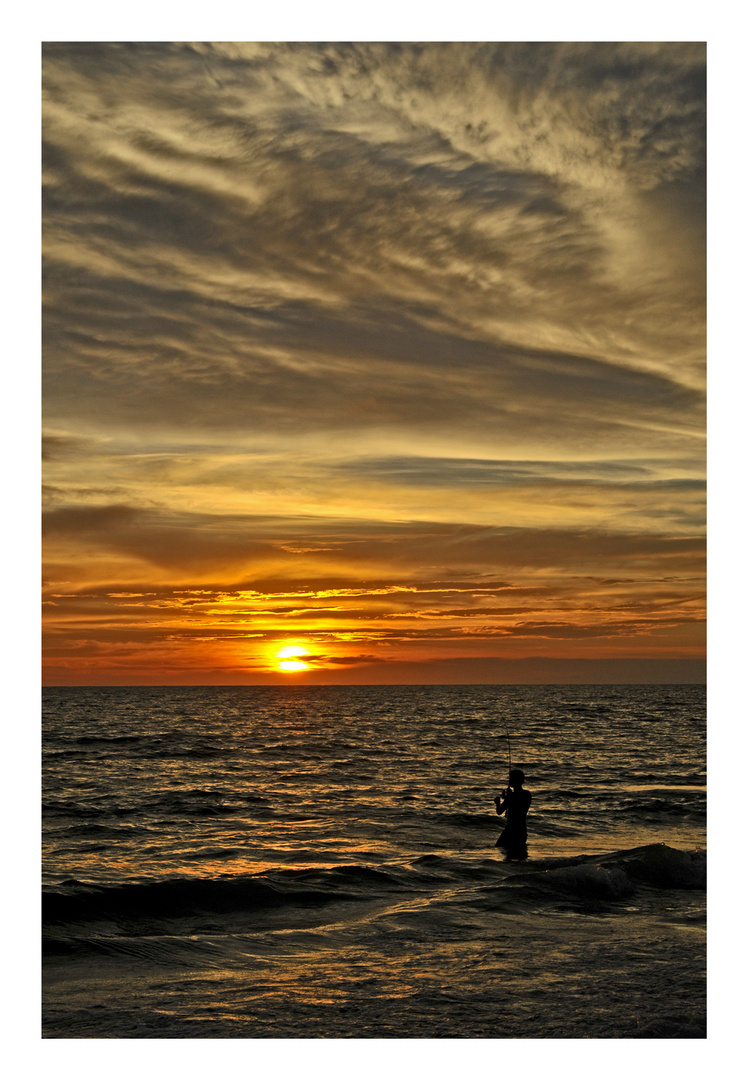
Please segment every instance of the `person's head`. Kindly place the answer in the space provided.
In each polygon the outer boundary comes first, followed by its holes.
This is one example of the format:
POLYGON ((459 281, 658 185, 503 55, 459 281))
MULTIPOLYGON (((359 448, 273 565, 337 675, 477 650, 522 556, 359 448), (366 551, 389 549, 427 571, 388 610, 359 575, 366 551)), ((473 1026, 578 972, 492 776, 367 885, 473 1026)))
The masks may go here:
POLYGON ((522 786, 525 778, 523 771, 520 769, 512 769, 509 773, 509 785, 514 788, 518 788, 522 786))

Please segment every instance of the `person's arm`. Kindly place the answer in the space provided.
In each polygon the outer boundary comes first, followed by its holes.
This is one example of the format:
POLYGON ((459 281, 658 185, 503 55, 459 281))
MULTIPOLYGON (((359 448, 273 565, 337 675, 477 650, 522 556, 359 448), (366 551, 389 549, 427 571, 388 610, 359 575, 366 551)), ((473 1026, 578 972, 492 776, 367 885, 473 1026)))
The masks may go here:
POLYGON ((496 811, 499 816, 503 815, 506 809, 508 801, 506 797, 506 792, 502 792, 501 794, 496 796, 495 799, 496 811))

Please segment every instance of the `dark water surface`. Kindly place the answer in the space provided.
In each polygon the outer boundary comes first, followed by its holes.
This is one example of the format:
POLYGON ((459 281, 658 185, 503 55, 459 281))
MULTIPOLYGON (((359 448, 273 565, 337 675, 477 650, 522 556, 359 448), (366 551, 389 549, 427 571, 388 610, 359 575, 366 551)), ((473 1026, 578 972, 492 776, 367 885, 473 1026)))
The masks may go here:
POLYGON ((705 691, 697 686, 64 688, 44 692, 44 1033, 47 1038, 701 1038, 704 1034, 705 832, 705 691), (534 796, 528 821, 530 861, 504 863, 493 845, 501 827, 492 798, 505 781, 509 749, 534 796))

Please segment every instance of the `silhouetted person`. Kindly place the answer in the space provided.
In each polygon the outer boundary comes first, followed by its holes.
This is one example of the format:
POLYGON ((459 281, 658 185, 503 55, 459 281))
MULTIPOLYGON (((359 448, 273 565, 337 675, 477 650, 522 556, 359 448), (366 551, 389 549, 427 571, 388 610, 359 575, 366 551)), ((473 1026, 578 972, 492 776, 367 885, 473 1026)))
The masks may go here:
POLYGON ((512 769, 509 774, 509 787, 495 798, 496 812, 500 816, 506 813, 506 826, 497 841, 496 846, 506 852, 506 860, 523 860, 528 858, 526 817, 529 809, 532 797, 530 792, 523 788, 524 774, 521 769, 512 769))

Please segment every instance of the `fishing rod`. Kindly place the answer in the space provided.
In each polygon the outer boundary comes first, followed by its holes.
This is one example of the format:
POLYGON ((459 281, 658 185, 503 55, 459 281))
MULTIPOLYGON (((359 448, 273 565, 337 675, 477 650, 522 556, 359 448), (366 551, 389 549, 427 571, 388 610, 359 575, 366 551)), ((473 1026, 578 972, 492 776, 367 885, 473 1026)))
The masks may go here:
MULTIPOLYGON (((512 770, 511 743, 509 732, 508 725, 506 721, 504 721, 504 737, 507 742, 508 751, 509 767, 509 774, 512 770)), ((506 787, 502 790, 506 791, 506 787)))

